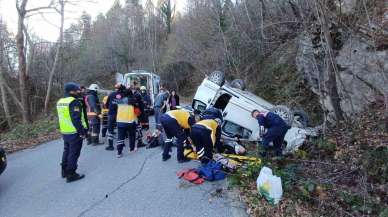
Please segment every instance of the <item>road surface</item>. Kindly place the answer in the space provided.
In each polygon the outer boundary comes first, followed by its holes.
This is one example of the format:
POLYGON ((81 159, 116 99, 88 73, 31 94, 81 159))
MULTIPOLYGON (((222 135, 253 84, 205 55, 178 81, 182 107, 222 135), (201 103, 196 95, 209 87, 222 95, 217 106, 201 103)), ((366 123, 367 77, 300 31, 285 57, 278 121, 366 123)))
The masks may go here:
POLYGON ((114 152, 108 152, 104 150, 104 146, 84 146, 79 162, 79 172, 87 174, 85 179, 72 183, 66 183, 60 176, 60 161, 63 144, 61 140, 56 140, 39 146, 35 148, 18 152, 8 156, 8 168, 0 177, 0 217, 76 217, 80 216, 91 217, 200 217, 208 216, 215 217, 225 217, 244 216, 244 208, 227 189, 225 181, 208 183, 198 186, 179 180, 175 173, 183 168, 199 166, 197 162, 191 162, 184 164, 177 164, 175 152, 173 158, 166 162, 161 162, 161 148, 147 149, 141 148, 138 152, 130 154, 125 150, 123 158, 117 159, 114 152), (221 194, 216 193, 216 188, 224 188, 221 194))

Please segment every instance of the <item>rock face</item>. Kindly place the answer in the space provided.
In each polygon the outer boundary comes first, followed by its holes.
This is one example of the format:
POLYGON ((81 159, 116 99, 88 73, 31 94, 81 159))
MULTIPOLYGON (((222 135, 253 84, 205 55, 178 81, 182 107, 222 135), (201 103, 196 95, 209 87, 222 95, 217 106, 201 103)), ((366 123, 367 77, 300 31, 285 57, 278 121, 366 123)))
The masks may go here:
MULTIPOLYGON (((372 102, 380 95, 388 95, 388 50, 377 51, 365 41, 359 38, 351 37, 346 40, 340 50, 338 50, 335 59, 338 68, 337 79, 337 85, 341 100, 341 109, 348 118, 364 110, 368 104, 372 102)), ((323 47, 314 48, 309 35, 304 34, 299 37, 298 50, 296 58, 297 70, 302 74, 309 84, 313 92, 319 95, 323 95, 319 88, 323 89, 322 82, 327 76, 327 72, 324 54, 322 51, 323 47)), ((333 108, 330 102, 324 95, 321 101, 323 109, 327 112, 329 121, 332 118, 333 108)))

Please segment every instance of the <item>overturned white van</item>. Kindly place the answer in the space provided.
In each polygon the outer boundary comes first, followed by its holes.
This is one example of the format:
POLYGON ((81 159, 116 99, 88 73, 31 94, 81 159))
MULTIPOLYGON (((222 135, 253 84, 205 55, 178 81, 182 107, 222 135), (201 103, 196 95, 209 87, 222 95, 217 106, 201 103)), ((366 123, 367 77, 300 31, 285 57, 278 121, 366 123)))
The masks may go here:
POLYGON ((249 141, 261 141, 261 133, 257 121, 251 117, 252 110, 257 109, 260 111, 272 111, 278 114, 292 127, 286 135, 285 140, 287 144, 285 152, 289 152, 298 148, 305 140, 309 136, 317 136, 316 130, 312 128, 308 128, 308 117, 302 110, 294 111, 284 106, 276 106, 257 96, 245 90, 245 85, 243 81, 238 79, 231 82, 225 81, 224 72, 216 71, 206 77, 198 88, 192 103, 192 108, 198 110, 202 111, 211 106, 221 110, 224 116, 224 121, 222 127, 222 134, 225 139, 235 139, 249 141))

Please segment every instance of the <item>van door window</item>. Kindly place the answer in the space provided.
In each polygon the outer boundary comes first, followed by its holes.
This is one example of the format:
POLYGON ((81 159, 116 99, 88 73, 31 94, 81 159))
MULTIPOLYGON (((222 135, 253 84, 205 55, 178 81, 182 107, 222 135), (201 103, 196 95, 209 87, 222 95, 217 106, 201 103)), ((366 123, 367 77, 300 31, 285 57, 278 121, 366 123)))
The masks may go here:
POLYGON ((154 78, 153 81, 153 89, 154 95, 157 95, 159 92, 159 87, 160 83, 159 80, 154 78))
POLYGON ((206 106, 207 108, 206 104, 198 100, 194 100, 193 103, 192 108, 193 106, 193 109, 197 110, 202 112, 202 111, 206 110, 206 106))

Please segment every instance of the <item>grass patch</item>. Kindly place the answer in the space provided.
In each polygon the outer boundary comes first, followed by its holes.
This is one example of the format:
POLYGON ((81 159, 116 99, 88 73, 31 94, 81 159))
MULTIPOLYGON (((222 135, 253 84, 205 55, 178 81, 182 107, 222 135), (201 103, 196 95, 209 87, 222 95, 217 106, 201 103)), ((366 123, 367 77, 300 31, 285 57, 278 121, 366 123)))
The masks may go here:
POLYGON ((50 133, 54 131, 58 128, 58 122, 57 118, 51 117, 47 117, 49 118, 43 118, 39 119, 32 123, 28 124, 24 124, 20 123, 13 127, 13 129, 5 133, 1 134, 0 135, 0 141, 15 140, 19 140, 28 139, 40 136, 40 135, 50 133))

